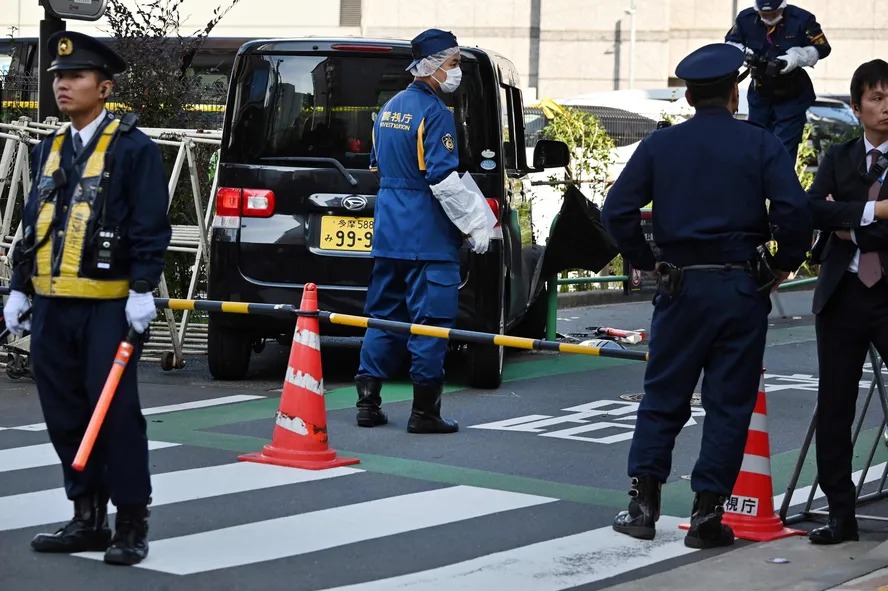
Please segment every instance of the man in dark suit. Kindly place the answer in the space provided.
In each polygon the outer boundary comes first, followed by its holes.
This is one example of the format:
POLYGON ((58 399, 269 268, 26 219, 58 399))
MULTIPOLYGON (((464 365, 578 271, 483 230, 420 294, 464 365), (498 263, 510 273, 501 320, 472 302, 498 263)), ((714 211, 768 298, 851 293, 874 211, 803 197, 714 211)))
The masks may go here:
POLYGON ((855 511, 855 488, 851 476, 852 448, 851 433, 862 370, 870 343, 874 344, 882 357, 888 356, 888 224, 888 193, 883 187, 885 169, 877 164, 879 157, 888 152, 888 62, 878 59, 862 64, 854 73, 850 86, 852 108, 864 127, 864 137, 831 147, 822 161, 813 184, 808 192, 816 228, 831 232, 821 257, 821 268, 814 296, 813 311, 816 316, 819 374, 816 438, 817 462, 820 484, 829 501, 830 513, 828 524, 813 531, 808 538, 815 544, 832 544, 859 539, 855 511))

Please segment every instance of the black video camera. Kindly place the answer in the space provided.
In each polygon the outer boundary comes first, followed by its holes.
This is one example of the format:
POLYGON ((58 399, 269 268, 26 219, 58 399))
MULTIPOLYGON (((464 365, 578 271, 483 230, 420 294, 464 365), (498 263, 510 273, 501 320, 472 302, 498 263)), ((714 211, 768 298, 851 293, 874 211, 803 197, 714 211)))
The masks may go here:
POLYGON ((752 55, 747 58, 747 63, 752 71, 752 75, 754 79, 771 78, 775 78, 779 76, 781 71, 788 65, 786 60, 774 58, 770 60, 766 57, 761 55, 752 55))

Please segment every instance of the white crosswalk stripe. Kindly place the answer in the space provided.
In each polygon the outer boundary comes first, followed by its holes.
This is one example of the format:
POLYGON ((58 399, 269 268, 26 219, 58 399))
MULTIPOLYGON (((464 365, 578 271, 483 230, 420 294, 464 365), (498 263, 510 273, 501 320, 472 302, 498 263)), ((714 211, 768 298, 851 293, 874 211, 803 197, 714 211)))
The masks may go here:
MULTIPOLYGON (((180 575, 196 573, 287 557, 387 536, 555 501, 550 498, 465 486, 454 487, 398 496, 175 538, 151 542, 151 560, 143 562, 142 568, 180 575), (352 527, 359 522, 362 527, 352 527)), ((86 558, 102 559, 100 553, 83 553, 86 558)))
MULTIPOLYGON (((0 473, 54 465, 59 462, 58 457, 51 443, 31 446, 0 450, 0 473)), ((177 446, 180 444, 154 441, 149 441, 149 450, 163 449, 177 446)))
MULTIPOLYGON (((152 507, 188 501, 319 480, 357 473, 361 471, 345 467, 319 471, 302 470, 245 462, 157 474, 152 476, 152 507)), ((0 531, 15 529, 65 521, 71 518, 71 505, 61 488, 22 494, 0 497, 0 531)), ((109 505, 109 514, 115 511, 114 505, 109 505)))
POLYGON ((615 532, 609 526, 566 537, 525 546, 438 568, 393 578, 332 589, 326 591, 383 591, 401 589, 416 591, 448 591, 454 589, 485 591, 491 589, 519 589, 523 591, 557 591, 602 580, 661 561, 685 555, 695 551, 684 546, 685 532, 679 530, 677 525, 688 520, 662 516, 657 523, 658 534, 655 540, 643 542, 615 532))

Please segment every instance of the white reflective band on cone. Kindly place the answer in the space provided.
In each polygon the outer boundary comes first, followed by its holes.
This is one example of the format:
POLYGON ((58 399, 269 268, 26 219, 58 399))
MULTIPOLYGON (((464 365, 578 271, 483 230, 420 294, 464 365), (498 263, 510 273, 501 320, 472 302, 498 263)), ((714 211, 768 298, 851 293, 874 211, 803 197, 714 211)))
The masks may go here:
POLYGON ((745 472, 757 474, 771 477, 770 468, 770 458, 761 457, 748 454, 744 454, 744 456, 741 468, 741 472, 745 472))
POLYGON ((289 383, 307 390, 318 395, 323 395, 324 391, 323 384, 323 380, 318 381, 310 375, 304 373, 300 370, 294 373, 293 368, 289 367, 288 368, 285 380, 289 383))

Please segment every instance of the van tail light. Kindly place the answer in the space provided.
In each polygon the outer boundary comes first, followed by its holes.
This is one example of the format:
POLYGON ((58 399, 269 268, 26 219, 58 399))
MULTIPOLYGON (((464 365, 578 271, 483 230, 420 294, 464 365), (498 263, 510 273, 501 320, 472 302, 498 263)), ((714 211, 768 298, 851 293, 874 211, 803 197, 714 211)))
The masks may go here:
POLYGON ((500 226, 500 206, 498 201, 494 198, 487 198, 486 200, 492 211, 497 220, 496 228, 500 226))
POLYGON ((236 188, 220 187, 217 192, 216 199, 216 216, 225 217, 240 217, 240 209, 242 189, 236 188))
POLYGON ((260 217, 265 218, 270 217, 274 214, 275 208, 275 196, 273 191, 262 189, 243 189, 243 195, 241 200, 243 217, 260 217))
POLYGON ((249 189, 222 187, 217 190, 216 203, 216 216, 226 218, 255 217, 269 217, 273 215, 275 210, 275 196, 273 191, 264 189, 249 189))
POLYGON ((493 229, 492 238, 497 239, 503 239, 503 233, 501 223, 501 219, 500 202, 494 198, 487 198, 486 200, 497 220, 497 221, 493 229))

